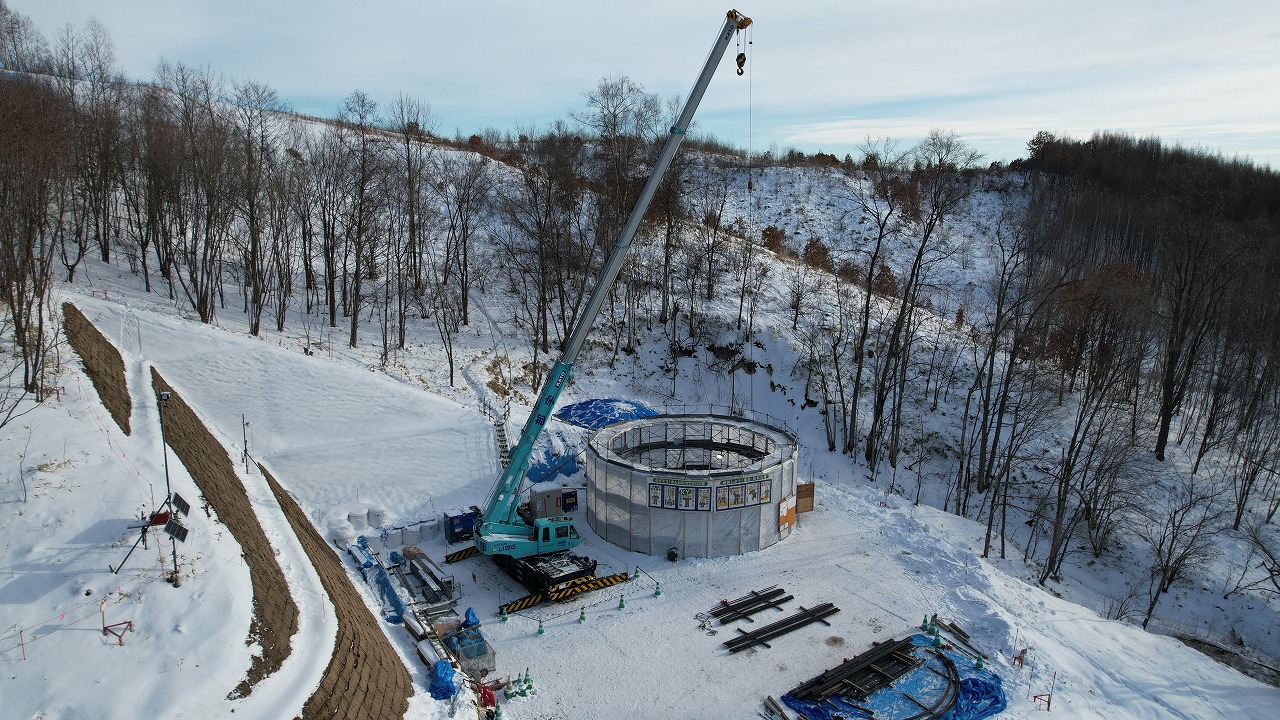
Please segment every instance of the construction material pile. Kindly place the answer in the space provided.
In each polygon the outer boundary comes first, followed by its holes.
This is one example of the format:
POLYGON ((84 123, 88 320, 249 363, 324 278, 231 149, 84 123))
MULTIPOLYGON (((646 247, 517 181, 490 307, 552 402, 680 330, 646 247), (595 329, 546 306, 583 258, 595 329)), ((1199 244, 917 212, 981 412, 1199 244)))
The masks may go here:
POLYGON ((1007 705, 1000 677, 984 667, 981 655, 956 643, 945 642, 940 635, 921 633, 899 641, 891 640, 877 644, 870 650, 804 683, 782 696, 783 703, 806 720, 833 720, 838 717, 883 720, 981 720, 1003 711, 1007 705))

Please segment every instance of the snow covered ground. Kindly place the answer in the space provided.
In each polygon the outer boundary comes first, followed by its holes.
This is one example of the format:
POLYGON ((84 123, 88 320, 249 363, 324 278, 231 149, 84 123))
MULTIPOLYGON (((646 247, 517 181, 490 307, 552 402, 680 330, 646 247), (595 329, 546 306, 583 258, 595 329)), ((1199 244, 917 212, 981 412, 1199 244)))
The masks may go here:
MULTIPOLYGON (((333 610, 262 479, 252 467, 242 476, 300 607, 300 627, 289 662, 243 700, 225 698, 247 669, 250 582, 226 529, 200 511, 197 490, 170 453, 170 482, 193 503, 190 538, 177 548, 185 582, 177 589, 160 580, 169 541, 135 552, 119 575, 110 573, 137 536, 125 526, 164 496, 163 454, 146 370, 157 367, 238 461, 247 435, 249 454, 272 470, 326 537, 351 532, 350 519, 385 510, 388 525, 401 525, 484 502, 498 471, 494 432, 471 382, 447 389, 441 359, 416 343, 393 374, 374 370, 376 348, 305 355, 299 336, 248 337, 229 310, 221 328, 188 321, 117 268, 92 265, 88 282, 61 290, 123 353, 134 403, 132 437, 118 431, 76 364, 67 362, 59 383, 67 392, 4 429, 0 448, 11 469, 0 489, 0 660, 4 665, 5 718, 291 717, 313 690, 333 649, 333 610), (134 622, 122 646, 101 631, 100 603, 105 599, 106 623, 134 622)), ((602 563, 599 573, 642 570, 637 579, 563 605, 541 606, 500 621, 496 606, 525 593, 480 557, 450 567, 497 651, 500 676, 530 671, 537 693, 503 704, 507 718, 669 717, 674 718, 748 718, 758 714, 763 696, 780 694, 884 639, 905 637, 930 612, 958 622, 988 654, 1008 693, 1010 719, 1039 713, 1029 695, 1054 689, 1053 715, 1068 718, 1272 718, 1280 693, 1171 640, 1115 622, 1027 583, 1021 563, 982 560, 980 526, 863 484, 839 458, 805 447, 807 469, 818 479, 817 506, 787 539, 763 552, 733 558, 665 560, 622 551, 597 539, 583 521, 584 552, 602 563), (721 644, 733 631, 708 636, 695 617, 722 600, 772 585, 783 586, 799 606, 832 601, 841 612, 762 647, 732 656, 721 644), (1025 667, 1012 667, 1011 653, 1029 647, 1025 667)), ((605 371, 582 373, 563 400, 634 396, 650 379, 605 371)), ((384 625, 412 671, 419 692, 409 718, 468 717, 470 709, 428 699, 407 632, 384 625)), ((464 375, 477 380, 500 337, 481 333, 467 339, 464 375)), ((705 376, 691 371, 677 395, 704 403, 724 392, 705 376)), ((789 407, 759 372, 743 397, 759 397, 766 412, 789 407)), ((577 453, 582 431, 553 423, 552 446, 577 453)), ((445 549, 440 534, 430 534, 420 545, 439 560, 445 549)), ((516 432, 527 409, 511 408, 516 432)), ((801 437, 820 438, 802 420, 801 437)), ((371 613, 379 602, 366 591, 371 613)))

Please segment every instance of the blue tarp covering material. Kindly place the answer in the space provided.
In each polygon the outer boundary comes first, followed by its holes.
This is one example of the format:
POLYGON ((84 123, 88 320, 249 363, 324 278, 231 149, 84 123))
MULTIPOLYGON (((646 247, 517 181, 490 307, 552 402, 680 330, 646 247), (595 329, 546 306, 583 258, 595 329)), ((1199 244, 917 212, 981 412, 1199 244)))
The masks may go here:
MULTIPOLYGON (((929 706, 943 695, 947 681, 945 664, 934 654, 924 649, 932 646, 932 639, 923 633, 912 636, 916 656, 924 660, 921 665, 887 687, 873 693, 862 701, 852 698, 834 697, 824 704, 797 699, 788 692, 781 699, 788 706, 812 720, 832 720, 836 717, 884 720, 913 717, 921 712, 920 706, 908 699, 906 694, 929 706)), ((977 670, 971 657, 953 648, 938 648, 954 663, 960 677, 959 695, 955 705, 938 720, 981 720, 1003 711, 1007 705, 1000 677, 987 669, 977 670)))
POLYGON ((445 644, 461 658, 474 658, 482 656, 489 652, 489 647, 478 626, 463 629, 445 639, 445 644))
POLYGON ((553 480, 557 475, 571 477, 581 472, 576 456, 567 457, 559 456, 544 456, 531 462, 527 474, 528 479, 534 483, 538 483, 553 480))
MULTIPOLYGON (((586 400, 564 407, 554 414, 556 418, 577 426, 593 430, 618 422, 659 415, 658 411, 637 401, 616 398, 586 400)), ((576 456, 543 456, 531 460, 527 473, 528 479, 534 483, 554 480, 557 476, 570 477, 578 475, 581 471, 576 456)))
POLYGON ((432 668, 429 692, 432 698, 438 700, 446 700, 452 698, 456 691, 454 676, 454 670, 449 661, 443 659, 436 662, 432 668))
POLYGON ((399 595, 386 570, 381 564, 377 563, 373 555, 368 549, 367 540, 362 536, 357 539, 357 543, 349 547, 348 551, 355 560, 365 581, 376 586, 384 602, 384 616, 387 622, 394 624, 400 624, 407 609, 403 600, 399 595))
POLYGON ((593 430, 618 422, 658 415, 657 411, 637 401, 617 398, 607 398, 603 399, 591 399, 566 406, 554 414, 556 418, 578 426, 593 430))
POLYGON ((357 567, 363 570, 371 567, 375 564, 373 556, 367 547, 367 542, 364 537, 359 537, 357 543, 348 547, 348 553, 352 556, 356 563, 357 567))
POLYGON ((382 597, 384 604, 383 612, 385 620, 392 624, 400 624, 407 609, 403 600, 399 595, 384 566, 378 565, 374 568, 375 584, 382 597))
POLYGON ((472 628, 480 625, 477 615, 472 607, 468 607, 464 615, 464 620, 462 626, 464 628, 472 628))

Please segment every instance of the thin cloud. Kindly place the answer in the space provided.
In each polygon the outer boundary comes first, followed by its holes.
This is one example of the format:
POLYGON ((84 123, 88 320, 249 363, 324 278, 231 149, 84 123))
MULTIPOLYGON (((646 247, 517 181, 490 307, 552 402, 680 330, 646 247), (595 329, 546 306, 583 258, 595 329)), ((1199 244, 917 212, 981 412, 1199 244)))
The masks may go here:
MULTIPOLYGON (((910 139, 936 127, 953 128, 994 160, 1024 155, 1026 142, 1038 129, 1085 135, 1097 129, 1117 129, 1265 160, 1280 152, 1280 133, 1259 130, 1280 121, 1280 16, 1271 0, 1168 0, 1159 4, 1085 0, 1067 4, 984 0, 968 3, 817 0, 760 0, 741 7, 756 23, 729 51, 749 54, 747 77, 734 78, 727 60, 699 110, 700 129, 740 146, 794 145, 806 151, 850 152, 868 132, 910 139)), ((51 38, 67 23, 80 27, 93 14, 108 27, 127 75, 146 80, 161 57, 265 83, 306 113, 333 114, 344 96, 359 88, 385 104, 401 91, 430 102, 446 131, 547 123, 582 105, 582 93, 605 75, 624 74, 665 98, 687 92, 728 6, 657 0, 631 11, 596 2, 491 0, 472 3, 383 0, 374 3, 226 0, 215 4, 196 0, 7 0, 11 9, 29 16, 51 38)))

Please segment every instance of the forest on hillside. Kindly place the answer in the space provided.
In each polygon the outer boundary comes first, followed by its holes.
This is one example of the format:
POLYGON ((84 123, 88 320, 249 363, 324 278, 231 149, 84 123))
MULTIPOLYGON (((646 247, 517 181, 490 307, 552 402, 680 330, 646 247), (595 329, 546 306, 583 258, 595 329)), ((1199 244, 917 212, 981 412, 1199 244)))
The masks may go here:
MULTIPOLYGON (((910 148, 889 139, 868 140, 857 158, 789 151, 748 155, 708 138, 689 143, 665 176, 629 263, 608 301, 601 331, 613 361, 656 333, 677 361, 712 343, 717 360, 737 368, 757 329, 756 310, 767 296, 779 296, 801 359, 794 372, 804 386, 804 405, 821 409, 828 447, 864 467, 919 467, 929 451, 949 457, 945 509, 986 523, 985 554, 1001 554, 1020 523, 1023 554, 1039 563, 1041 584, 1057 577, 1070 553, 1104 554, 1132 518, 1155 556, 1148 617, 1161 594, 1206 556, 1210 534, 1227 527, 1250 538, 1253 589, 1280 595, 1280 546, 1273 525, 1280 502, 1280 287, 1280 175, 1244 161, 1114 133, 1079 139, 1036 135, 1024 160, 990 167, 955 133, 937 132, 910 148), (755 229, 726 213, 732 195, 779 166, 820 173, 853 210, 828 236, 800 238, 773 223, 755 229), (1006 201, 981 238, 992 271, 960 302, 935 269, 959 251, 952 231, 983 187, 1000 187, 1006 201), (929 445, 922 416, 954 405, 958 434, 929 445), (737 308, 728 339, 710 326, 714 303, 737 308), (1188 471, 1156 472, 1173 445, 1191 453, 1188 471)), ((272 89, 254 81, 228 81, 209 69, 162 62, 150 82, 125 80, 101 25, 65 29, 51 44, 0 2, 0 279, 7 364, 0 427, 49 392, 44 380, 58 336, 52 288, 74 280, 86 256, 127 269, 199 321, 209 323, 230 306, 247 315, 250 334, 299 322, 306 336, 341 327, 350 346, 375 339, 385 368, 405 344, 410 323, 430 323, 453 372, 456 334, 472 323, 474 290, 501 292, 529 353, 523 380, 535 387, 573 322, 643 182, 676 107, 621 76, 584 91, 584 107, 551 126, 441 139, 427 102, 404 94, 382 107, 362 91, 351 92, 333 119, 299 117, 272 89)))

